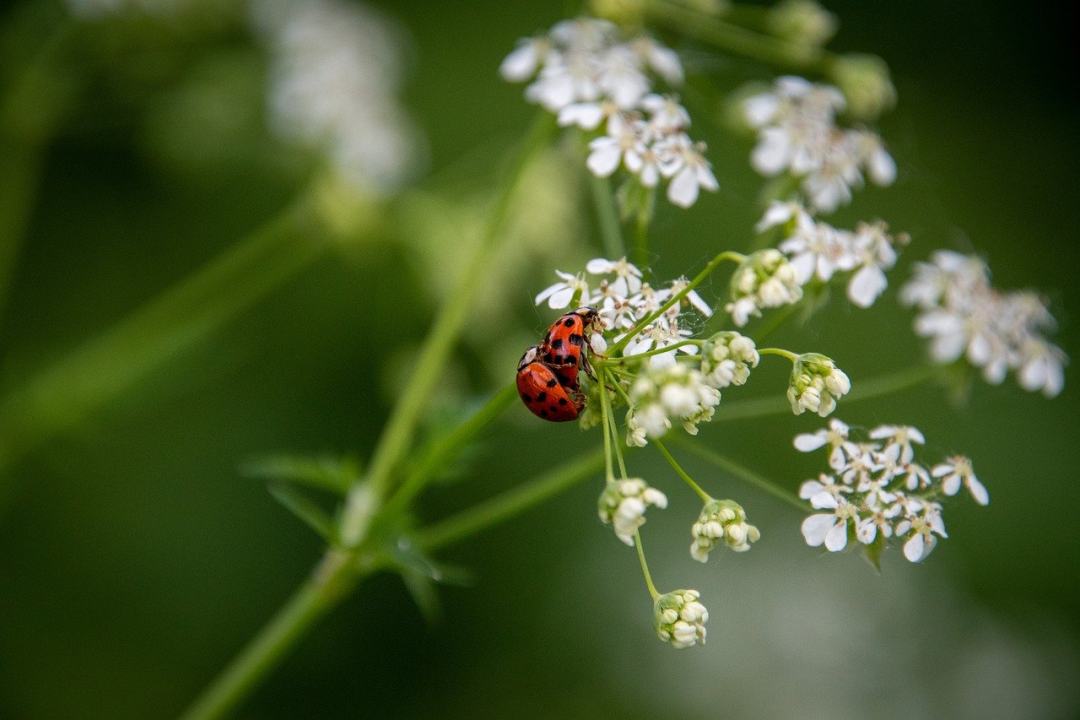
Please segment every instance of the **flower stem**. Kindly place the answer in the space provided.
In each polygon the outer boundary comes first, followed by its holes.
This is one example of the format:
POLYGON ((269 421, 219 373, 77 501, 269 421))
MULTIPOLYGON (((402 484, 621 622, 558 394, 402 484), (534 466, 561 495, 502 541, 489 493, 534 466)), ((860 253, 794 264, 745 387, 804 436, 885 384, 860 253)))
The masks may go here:
POLYGON ((675 459, 663 443, 657 438, 653 438, 652 441, 667 461, 679 476, 685 481, 704 503, 710 502, 713 498, 699 486, 675 459))
MULTIPOLYGON (((855 383, 850 393, 843 398, 845 404, 887 395, 917 386, 941 373, 940 367, 920 365, 855 383)), ((787 402, 777 397, 767 397, 720 403, 712 422, 730 421, 789 414, 792 410, 787 402)))
POLYGON ((608 258, 617 259, 625 255, 625 248, 621 233, 618 213, 612 195, 610 179, 598 177, 588 172, 589 182, 604 251, 608 258))
POLYGON ((418 546, 427 551, 432 551, 469 536, 518 514, 547 500, 601 470, 603 460, 599 452, 591 451, 551 471, 468 509, 452 517, 418 531, 416 538, 418 546))
POLYGON ((743 262, 746 258, 743 254, 733 251, 724 251, 715 256, 693 279, 677 292, 655 311, 644 318, 627 331, 623 338, 608 350, 609 356, 620 352, 633 337, 663 314, 704 281, 723 261, 731 261, 737 263, 743 262))
POLYGON ((668 0, 648 0, 645 5, 646 16, 657 24, 698 39, 726 52, 775 66, 801 70, 824 71, 830 55, 821 49, 787 41, 744 28, 668 0))
MULTIPOLYGON (((610 432, 612 444, 622 477, 625 480, 628 476, 624 456, 611 401, 607 393, 606 383, 609 375, 601 369, 599 379, 600 389, 602 402, 605 408, 605 432, 610 432)), ((612 385, 618 386, 618 380, 611 376, 612 385)))
POLYGON ((612 454, 612 437, 610 421, 612 411, 609 402, 605 385, 606 385, 607 373, 601 371, 598 380, 601 403, 602 423, 604 427, 603 438, 604 446, 605 468, 605 477, 607 482, 610 483, 614 481, 612 454))
POLYGON ((436 472, 448 462, 472 439, 498 417, 513 403, 517 396, 516 386, 512 383, 501 389, 489 398, 485 404, 451 432, 429 444, 427 448, 418 453, 419 459, 412 468, 401 485, 390 497, 383 507, 382 515, 391 517, 406 509, 414 498, 421 492, 436 472))
POLYGON ((636 530, 634 536, 635 546, 640 565, 645 581, 646 585, 651 597, 654 602, 660 597, 660 593, 658 592, 652 579, 644 553, 640 532, 636 530))
MULTIPOLYGON (((185 349, 200 342, 320 257, 331 245, 320 238, 312 239, 312 224, 319 221, 307 196, 189 277, 15 389, 0 404, 0 477, 10 481, 11 475, 1 472, 56 434, 80 422, 109 401, 128 390, 185 349)), ((0 505, 9 487, 0 483, 0 505)))
POLYGON ((451 297, 441 308, 419 351, 415 367, 403 393, 395 405, 373 452, 370 466, 363 485, 357 485, 357 492, 351 493, 345 507, 342 524, 343 532, 342 541, 345 546, 354 546, 363 541, 366 530, 361 523, 350 522, 361 515, 372 512, 369 506, 373 499, 376 509, 392 488, 394 470, 406 453, 416 424, 444 373, 445 361, 468 317, 469 309, 484 283, 480 280, 495 256, 492 250, 499 238, 511 202, 524 174, 524 170, 537 151, 547 144, 554 126, 550 118, 544 113, 534 125, 507 176, 500 185, 500 191, 480 239, 451 297))
POLYGON ((598 367, 607 366, 619 366, 658 355, 664 354, 685 346, 695 345, 700 346, 703 341, 699 340, 686 340, 638 354, 603 360, 599 359, 593 359, 593 364, 598 367))
POLYGON ((773 355, 783 357, 794 363, 799 357, 796 353, 780 348, 774 348, 770 347, 768 348, 759 348, 758 351, 760 355, 773 355))
POLYGON ((806 507, 795 494, 776 483, 739 464, 734 462, 719 454, 706 448, 700 447, 700 443, 687 442, 681 439, 676 439, 677 443, 707 461, 721 468, 730 474, 787 503, 805 512, 806 507))

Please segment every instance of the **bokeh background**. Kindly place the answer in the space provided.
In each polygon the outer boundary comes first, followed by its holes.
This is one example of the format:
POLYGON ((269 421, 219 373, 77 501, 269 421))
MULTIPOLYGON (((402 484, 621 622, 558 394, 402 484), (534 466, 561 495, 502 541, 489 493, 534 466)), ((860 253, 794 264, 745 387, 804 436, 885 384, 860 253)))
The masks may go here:
MULTIPOLYGON (((647 540, 658 585, 699 588, 712 615, 707 646, 677 653, 655 640, 636 559, 595 520, 595 481, 440 555, 471 572, 470 586, 443 588, 441 621, 426 622, 394 575, 372 579, 311 633, 241 710, 239 717, 833 717, 1066 718, 1080 712, 1080 548, 1073 514, 1080 505, 1077 382, 1069 372, 1065 392, 1053 402, 1006 385, 974 384, 964 403, 929 385, 875 402, 842 404, 838 416, 854 424, 909 423, 925 431, 935 456, 966 451, 993 496, 989 508, 953 502, 946 513, 950 536, 921 567, 888 552, 880 576, 854 554, 824 557, 801 543, 798 513, 687 456, 686 463, 711 490, 740 499, 764 535, 752 552, 699 566, 685 552, 697 504, 654 453, 636 453, 631 464, 673 499, 668 511, 650 515, 647 540)), ((125 391, 2 469, 0 500, 0 718, 150 718, 175 716, 287 597, 320 554, 320 541, 239 469, 251 457, 280 452, 366 457, 434 309, 452 278, 456 244, 478 227, 498 164, 529 126, 535 111, 495 71, 515 41, 577 10, 572 4, 476 0, 470 3, 377 2, 407 38, 405 99, 426 146, 413 185, 374 230, 321 255, 230 321, 180 348, 125 391)), ((0 157, 5 184, 30 162, 25 233, 0 323, 0 393, 5 397, 275 216, 303 187, 316 161, 270 136, 264 119, 266 59, 235 7, 214 4, 177 22, 150 17, 77 24, 69 62, 15 107, 22 131, 0 157), (62 113, 38 113, 56 94, 65 98, 62 113)), ((942 246, 986 256, 1000 288, 1039 288, 1053 301, 1062 348, 1077 358, 1075 190, 1078 118, 1071 25, 1051 9, 979 1, 870 3, 828 1, 843 23, 832 48, 880 53, 890 63, 901 101, 879 126, 901 169, 894 188, 866 190, 833 218, 840 226, 878 215, 913 237, 886 295, 870 313, 836 301, 805 327, 786 326, 776 342, 830 353, 856 381, 923 361, 923 351, 894 295, 911 262, 942 246)), ((508 380, 518 355, 549 319, 530 300, 556 267, 569 270, 600 253, 582 170, 570 153, 555 151, 535 173, 509 253, 429 415, 431 428, 508 380)), ((748 79, 766 80, 773 71, 673 39, 693 77, 686 96, 723 188, 685 212, 662 204, 653 233, 654 270, 660 278, 691 272, 721 247, 749 245, 761 181, 747 166, 752 140, 725 129, 722 98, 748 79)), ((421 517, 434 518, 533 476, 561 452, 599 442, 599 435, 541 423, 516 406, 422 504, 421 517)), ((790 437, 818 426, 816 419, 779 416, 704 427, 700 440, 792 488, 815 473, 817 459, 793 452, 790 437)), ((64 7, 27 0, 0 8, 3 88, 52 37, 64 7)), ((767 363, 740 395, 755 397, 784 387, 784 369, 767 363)), ((18 418, 6 417, 4 431, 19 435, 18 418)))

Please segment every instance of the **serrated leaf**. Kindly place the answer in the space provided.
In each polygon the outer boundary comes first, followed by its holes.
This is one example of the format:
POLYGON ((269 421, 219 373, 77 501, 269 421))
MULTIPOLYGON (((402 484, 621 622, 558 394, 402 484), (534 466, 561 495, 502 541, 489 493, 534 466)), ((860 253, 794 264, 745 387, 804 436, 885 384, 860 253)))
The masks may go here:
POLYGON ((273 481, 283 481, 315 487, 344 495, 355 482, 361 472, 359 462, 352 458, 310 457, 279 455, 255 459, 243 465, 240 471, 246 476, 273 481))
POLYGON ((336 525, 327 512, 315 502, 303 494, 298 488, 283 482, 268 484, 268 490, 273 498, 315 531, 329 543, 336 544, 336 525))

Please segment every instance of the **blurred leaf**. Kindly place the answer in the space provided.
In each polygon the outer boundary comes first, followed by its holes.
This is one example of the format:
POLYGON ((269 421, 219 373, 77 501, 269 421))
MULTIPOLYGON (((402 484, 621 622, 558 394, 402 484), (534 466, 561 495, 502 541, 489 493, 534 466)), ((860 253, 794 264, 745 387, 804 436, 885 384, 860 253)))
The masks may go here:
POLYGON ((407 568, 401 568, 401 576, 405 586, 425 619, 430 624, 435 624, 442 619, 442 611, 434 581, 421 573, 407 568))
POLYGON ((436 583, 463 586, 472 585, 472 573, 461 567, 444 565, 433 560, 423 553, 412 541, 409 537, 402 535, 397 538, 390 550, 396 564, 400 569, 421 575, 436 583))
POLYGON ((315 502, 306 496, 298 489, 286 483, 272 483, 267 486, 272 497, 319 534, 323 539, 332 544, 336 543, 336 526, 329 514, 315 502))
POLYGON ((361 468, 359 461, 354 458, 310 457, 279 455, 260 458, 245 463, 241 469, 243 475, 265 480, 290 482, 328 490, 340 495, 345 495, 359 477, 361 468))

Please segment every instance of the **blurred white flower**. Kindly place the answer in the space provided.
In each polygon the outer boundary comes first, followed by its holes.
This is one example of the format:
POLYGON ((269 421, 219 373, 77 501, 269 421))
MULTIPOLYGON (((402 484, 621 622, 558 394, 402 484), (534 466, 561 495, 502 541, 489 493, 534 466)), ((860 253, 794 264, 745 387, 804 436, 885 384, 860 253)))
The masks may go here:
POLYGON ((767 249, 748 255, 732 275, 730 288, 731 302, 724 307, 730 313, 736 325, 742 328, 752 316, 760 316, 762 308, 771 308, 794 303, 802 299, 802 291, 794 268, 779 250, 767 249))
POLYGON ((701 370, 707 382, 718 389, 722 389, 732 385, 743 385, 749 378, 750 370, 758 365, 760 358, 753 340, 736 332, 721 332, 708 339, 702 349, 701 370))
POLYGON ((1062 350, 1045 339, 1042 330, 1053 328, 1055 323, 1043 299, 1031 292, 1001 292, 991 287, 989 269, 981 259, 948 251, 936 251, 929 262, 917 264, 912 278, 901 290, 901 301, 919 309, 914 325, 916 334, 930 339, 930 356, 934 362, 944 364, 956 362, 962 358, 981 371, 984 379, 991 384, 1000 384, 1010 370, 1016 373, 1019 384, 1027 391, 1040 391, 1049 398, 1062 392, 1067 357, 1062 350))
POLYGON ((663 509, 667 507, 667 498, 662 492, 649 486, 639 477, 608 482, 598 501, 598 514, 603 524, 611 524, 617 537, 626 544, 632 546, 634 542, 634 535, 641 526, 645 524, 645 513, 648 507, 653 506, 663 509))
POLYGON ((794 362, 788 389, 788 398, 794 414, 799 415, 808 410, 825 418, 835 409, 837 399, 850 392, 851 386, 849 378, 830 358, 816 353, 807 353, 799 356, 794 362))
POLYGON ((253 25, 266 41, 271 51, 269 101, 271 127, 285 138, 322 149, 341 176, 360 189, 382 195, 395 192, 408 177, 417 158, 418 136, 398 98, 401 70, 398 28, 365 5, 337 0, 254 0, 251 7, 253 25))
POLYGON ((956 495, 962 485, 966 487, 977 503, 984 506, 989 504, 989 496, 987 490, 974 474, 971 462, 966 456, 953 456, 933 468, 931 472, 932 476, 939 479, 942 484, 942 491, 949 496, 956 495))
POLYGON ((705 624, 708 620, 708 610, 699 602, 700 594, 695 590, 677 590, 659 596, 654 603, 654 624, 659 638, 678 649, 688 648, 698 643, 705 644, 706 634, 705 624))

